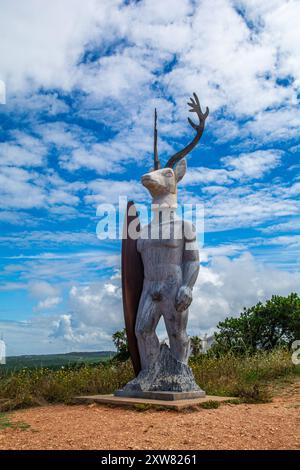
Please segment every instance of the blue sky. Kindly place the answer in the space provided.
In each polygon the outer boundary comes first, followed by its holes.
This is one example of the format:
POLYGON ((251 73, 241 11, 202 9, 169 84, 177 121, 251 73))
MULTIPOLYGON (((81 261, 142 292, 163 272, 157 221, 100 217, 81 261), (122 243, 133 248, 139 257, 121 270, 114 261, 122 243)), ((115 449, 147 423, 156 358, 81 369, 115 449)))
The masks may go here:
POLYGON ((187 123, 187 101, 192 92, 197 92, 203 107, 210 106, 210 115, 200 144, 188 158, 188 172, 178 187, 180 202, 203 204, 205 213, 205 243, 200 252, 201 267, 190 315, 189 332, 195 334, 212 332, 218 321, 276 293, 284 295, 299 290, 300 233, 299 90, 300 86, 299 1, 256 0, 148 1, 135 2, 80 0, 27 1, 1 0, 0 78, 6 86, 6 104, 0 104, 0 273, 0 330, 6 339, 8 354, 19 354, 111 349, 111 334, 122 325, 119 241, 99 241, 96 236, 96 208, 99 203, 117 203, 119 195, 131 197, 137 202, 147 202, 148 195, 138 180, 151 167, 153 142, 153 109, 158 108, 160 157, 163 162, 190 139, 194 133, 187 123))

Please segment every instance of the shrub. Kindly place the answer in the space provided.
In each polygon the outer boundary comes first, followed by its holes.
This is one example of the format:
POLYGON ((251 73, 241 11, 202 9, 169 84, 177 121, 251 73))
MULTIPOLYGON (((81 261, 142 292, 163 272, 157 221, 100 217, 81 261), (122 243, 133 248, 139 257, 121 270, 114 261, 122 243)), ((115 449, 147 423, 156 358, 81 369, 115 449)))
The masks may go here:
POLYGON ((300 299, 295 292, 286 297, 278 296, 274 296, 264 304, 260 302, 254 306, 243 311, 238 318, 230 317, 221 322, 217 326, 219 332, 215 334, 215 343, 212 348, 215 353, 220 354, 230 351, 237 353, 243 353, 251 354, 261 350, 265 350, 269 351, 277 347, 284 346, 290 347, 292 342, 300 337, 300 299))

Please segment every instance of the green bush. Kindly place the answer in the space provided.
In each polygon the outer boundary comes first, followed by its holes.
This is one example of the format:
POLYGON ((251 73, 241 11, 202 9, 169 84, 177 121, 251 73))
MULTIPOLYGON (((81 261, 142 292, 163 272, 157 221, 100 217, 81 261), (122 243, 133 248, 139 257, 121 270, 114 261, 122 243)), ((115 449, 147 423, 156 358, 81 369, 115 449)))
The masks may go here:
POLYGON ((239 317, 233 317, 227 318, 217 325, 219 332, 215 334, 215 343, 212 349, 217 354, 223 354, 230 351, 240 354, 251 354, 261 350, 271 351, 272 349, 283 346, 290 347, 292 342, 300 337, 300 298, 296 293, 292 293, 286 297, 274 295, 271 299, 265 302, 264 304, 260 302, 253 307, 243 310, 239 317))

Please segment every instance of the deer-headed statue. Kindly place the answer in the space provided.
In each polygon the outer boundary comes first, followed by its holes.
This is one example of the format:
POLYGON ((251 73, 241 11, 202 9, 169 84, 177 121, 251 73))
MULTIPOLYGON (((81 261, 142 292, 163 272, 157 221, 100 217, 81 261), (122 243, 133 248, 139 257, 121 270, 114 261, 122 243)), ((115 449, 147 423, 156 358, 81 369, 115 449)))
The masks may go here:
POLYGON ((191 370, 187 365, 189 353, 189 339, 186 331, 188 316, 188 309, 192 301, 192 291, 199 272, 199 255, 194 228, 191 223, 178 218, 176 214, 177 202, 177 185, 186 173, 186 162, 184 158, 198 143, 203 133, 206 119, 209 113, 208 107, 203 114, 198 98, 195 92, 189 103, 190 111, 196 113, 200 121, 196 125, 189 117, 188 122, 196 131, 196 135, 188 145, 170 158, 163 169, 160 165, 157 149, 156 111, 155 110, 154 165, 153 170, 142 176, 142 183, 151 194, 153 218, 148 226, 144 227, 137 242, 137 250, 141 256, 144 272, 143 288, 139 302, 135 325, 135 331, 140 359, 141 371, 135 379, 127 384, 119 394, 135 396, 154 391, 189 392, 204 394, 195 383, 191 370), (170 346, 160 344, 156 332, 156 328, 161 317, 164 319, 170 346))

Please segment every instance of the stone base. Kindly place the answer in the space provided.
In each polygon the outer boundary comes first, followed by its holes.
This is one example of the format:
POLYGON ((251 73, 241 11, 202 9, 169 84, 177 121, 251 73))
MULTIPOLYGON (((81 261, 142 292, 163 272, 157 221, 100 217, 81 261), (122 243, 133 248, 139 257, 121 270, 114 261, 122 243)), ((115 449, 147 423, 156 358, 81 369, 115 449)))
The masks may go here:
POLYGON ((188 400, 198 398, 202 398, 206 396, 206 393, 202 390, 186 392, 159 391, 135 391, 125 390, 121 389, 114 392, 114 396, 121 397, 141 398, 155 400, 173 401, 184 400, 188 400))
POLYGON ((157 392, 186 393, 199 393, 193 396, 203 396, 204 393, 196 383, 191 368, 186 364, 177 360, 171 353, 170 349, 166 344, 162 344, 156 361, 147 369, 141 371, 139 375, 125 385, 121 393, 123 396, 134 397, 150 397, 149 393, 157 392))
POLYGON ((204 397, 188 399, 181 399, 166 401, 168 400, 153 399, 137 398, 109 395, 95 395, 93 396, 82 396, 74 398, 74 402, 78 404, 102 404, 126 407, 132 407, 137 405, 150 406, 168 409, 180 410, 203 404, 203 403, 212 401, 223 402, 232 400, 235 398, 227 397, 211 396, 207 395, 204 397))

